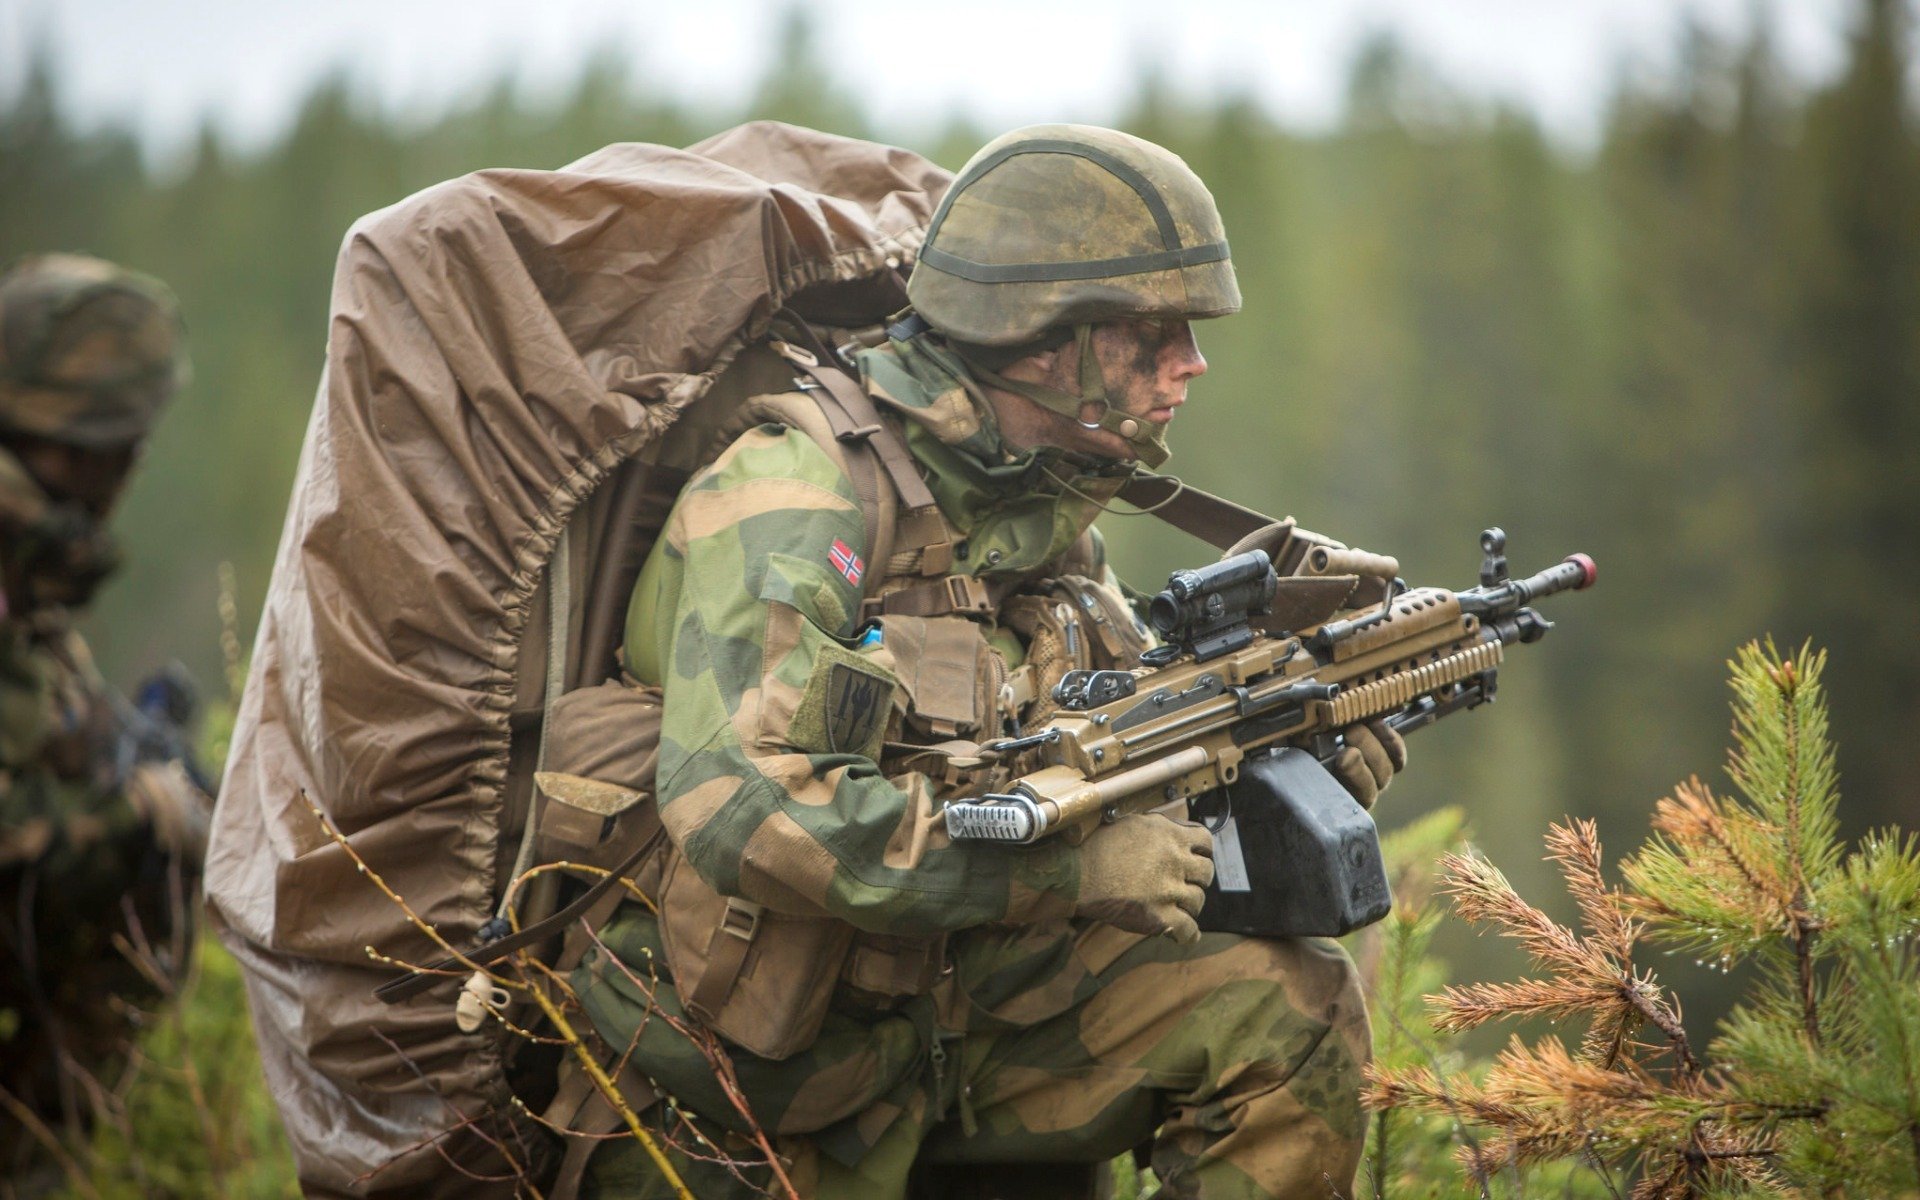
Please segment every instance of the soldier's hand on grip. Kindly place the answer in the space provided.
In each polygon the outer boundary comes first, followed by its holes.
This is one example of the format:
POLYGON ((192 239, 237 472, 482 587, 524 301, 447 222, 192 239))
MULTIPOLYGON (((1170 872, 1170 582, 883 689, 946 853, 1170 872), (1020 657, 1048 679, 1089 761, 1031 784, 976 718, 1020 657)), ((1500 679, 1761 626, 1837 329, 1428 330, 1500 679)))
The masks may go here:
POLYGON ((1382 719, 1351 726, 1342 731, 1345 746, 1329 764, 1330 771, 1364 808, 1370 809, 1396 773, 1406 767, 1407 751, 1403 737, 1382 719))
POLYGON ((1082 846, 1077 914, 1136 933, 1168 936, 1185 945, 1198 939, 1200 932, 1195 919, 1204 903, 1214 873, 1211 838, 1203 827, 1152 813, 1131 815, 1097 829, 1082 846))

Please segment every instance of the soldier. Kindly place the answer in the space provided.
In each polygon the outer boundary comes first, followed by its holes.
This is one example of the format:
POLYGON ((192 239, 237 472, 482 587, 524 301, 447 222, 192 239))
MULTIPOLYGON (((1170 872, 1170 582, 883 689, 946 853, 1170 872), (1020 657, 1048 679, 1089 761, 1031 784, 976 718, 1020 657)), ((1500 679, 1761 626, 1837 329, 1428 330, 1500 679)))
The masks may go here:
MULTIPOLYGON (((1166 459, 1166 430, 1205 365, 1190 322, 1233 313, 1241 304, 1219 215, 1204 184, 1171 152, 1114 130, 1042 125, 996 139, 964 167, 935 217, 908 288, 913 307, 877 346, 853 354, 866 395, 909 452, 940 517, 874 529, 856 478, 817 440, 778 423, 747 430, 685 489, 633 592, 623 654, 632 678, 665 690, 656 796, 669 841, 658 915, 631 901, 614 913, 573 979, 600 1034, 686 1110, 740 1128, 705 1059, 663 1019, 700 1021, 730 1040, 739 1081, 760 1125, 782 1139, 800 1190, 828 1197, 903 1196, 914 1164, 1094 1162, 1147 1143, 1165 1195, 1218 1198, 1346 1195, 1364 1131, 1357 1086, 1370 1041, 1353 965, 1332 942, 1200 933, 1194 919, 1213 871, 1207 832, 1157 814, 1121 818, 1078 845, 949 842, 939 815, 942 800, 980 793, 979 743, 1046 719, 1052 682, 1072 666, 1132 666, 1146 643, 1090 526, 1134 469, 1166 459)), ((1367 804, 1406 762, 1398 736, 1381 726, 1352 730, 1334 772, 1367 804)), ((615 1141, 584 1166, 591 1195, 668 1195, 639 1145, 615 1141)), ((678 1156, 695 1196, 748 1194, 723 1164, 678 1156)))
POLYGON ((106 521, 153 423, 186 374, 181 323, 173 297, 161 283, 90 257, 49 255, 21 261, 0 279, 0 1081, 9 1118, 0 1122, 0 1175, 28 1193, 51 1181, 41 1138, 82 1132, 124 1055, 134 1005, 156 992, 148 971, 170 976, 184 968, 208 809, 207 795, 189 778, 177 731, 181 689, 165 679, 144 690, 139 710, 111 691, 71 623, 119 559, 106 521))

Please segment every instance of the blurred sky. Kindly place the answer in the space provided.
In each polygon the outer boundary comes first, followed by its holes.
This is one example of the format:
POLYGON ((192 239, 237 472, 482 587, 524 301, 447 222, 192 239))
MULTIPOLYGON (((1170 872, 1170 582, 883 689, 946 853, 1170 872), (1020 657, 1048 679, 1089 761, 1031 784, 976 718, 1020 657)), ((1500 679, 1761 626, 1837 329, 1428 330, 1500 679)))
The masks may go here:
MULTIPOLYGON (((1387 28, 1445 78, 1479 95, 1523 101, 1571 145, 1590 141, 1602 105, 1624 70, 1658 75, 1672 65, 1686 19, 1734 36, 1745 31, 1757 6, 1770 8, 1781 54, 1796 75, 1821 79, 1839 63, 1850 5, 1844 0, 1215 0, 968 0, 914 4, 869 0, 809 0, 827 52, 847 84, 890 129, 932 122, 959 108, 991 128, 1045 119, 1101 119, 1111 114, 1150 61, 1180 90, 1206 95, 1225 87, 1250 88, 1279 118, 1310 129, 1337 114, 1353 49, 1370 33, 1387 28)), ((763 69, 785 0, 0 0, 0 93, 9 93, 36 41, 50 46, 72 107, 81 118, 130 118, 162 153, 184 144, 205 114, 247 146, 277 134, 316 75, 344 66, 363 94, 393 108, 430 114, 466 99, 510 69, 535 94, 563 87, 595 49, 631 53, 636 78, 683 99, 737 107, 763 69)))

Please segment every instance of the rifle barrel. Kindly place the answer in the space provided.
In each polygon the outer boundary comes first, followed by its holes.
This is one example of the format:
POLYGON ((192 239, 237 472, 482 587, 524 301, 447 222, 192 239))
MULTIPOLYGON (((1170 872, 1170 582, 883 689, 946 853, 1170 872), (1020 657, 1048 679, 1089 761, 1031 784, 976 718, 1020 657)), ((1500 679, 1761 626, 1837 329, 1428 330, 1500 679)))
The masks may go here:
POLYGON ((1575 553, 1558 564, 1523 579, 1509 581, 1457 593, 1463 610, 1477 614, 1509 613, 1537 599, 1566 590, 1582 590, 1592 585, 1597 577, 1597 567, 1592 558, 1582 553, 1575 553))

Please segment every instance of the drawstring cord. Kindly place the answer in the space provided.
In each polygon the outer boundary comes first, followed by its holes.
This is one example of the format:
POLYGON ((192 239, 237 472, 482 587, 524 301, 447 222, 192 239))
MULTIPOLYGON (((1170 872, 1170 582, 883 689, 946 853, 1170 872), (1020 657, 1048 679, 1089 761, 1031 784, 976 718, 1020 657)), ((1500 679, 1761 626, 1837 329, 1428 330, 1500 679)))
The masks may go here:
MULTIPOLYGON (((1163 475, 1157 477, 1171 480, 1175 486, 1166 497, 1150 506, 1124 510, 1112 507, 1118 496, 1102 500, 1078 488, 1068 479, 1055 474, 1050 465, 1044 462, 1040 464, 1043 473, 1068 493, 1092 504, 1101 515, 1129 517, 1153 514, 1170 504, 1185 490, 1186 485, 1177 476, 1163 475)), ((1121 488, 1144 474, 1153 475, 1142 464, 1134 463, 1126 479, 1122 482, 1121 488)))

